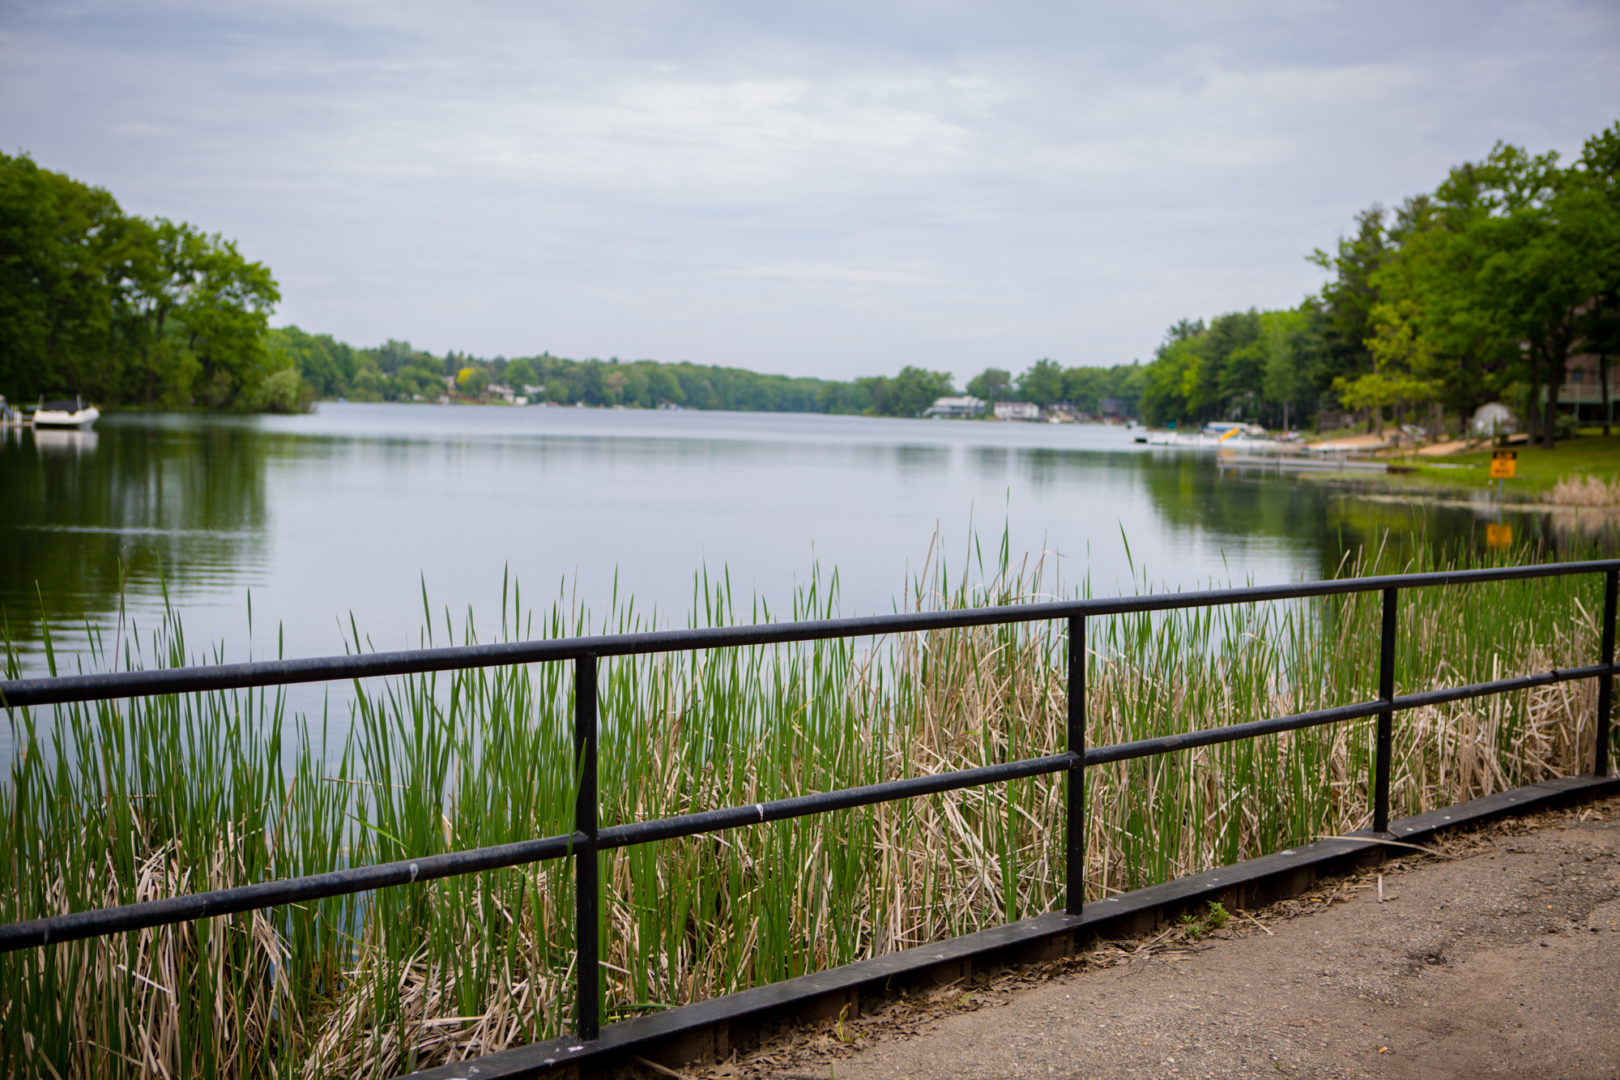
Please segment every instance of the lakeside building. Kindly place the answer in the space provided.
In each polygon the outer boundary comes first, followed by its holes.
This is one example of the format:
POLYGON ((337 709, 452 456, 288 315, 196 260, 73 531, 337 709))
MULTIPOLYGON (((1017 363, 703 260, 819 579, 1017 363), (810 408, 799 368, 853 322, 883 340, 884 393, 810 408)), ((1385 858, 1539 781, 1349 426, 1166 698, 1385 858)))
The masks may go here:
POLYGON ((1041 417, 1041 411, 1038 405, 1028 402, 996 402, 994 406, 994 417, 999 420, 1039 421, 1041 417))
POLYGON ((982 415, 985 409, 985 401, 973 396, 963 396, 959 397, 939 397, 922 415, 929 417, 958 418, 972 418, 982 415))
POLYGON ((1564 365, 1562 382, 1557 389, 1558 406, 1569 407, 1579 422, 1594 423, 1616 415, 1615 402, 1620 399, 1620 365, 1613 365, 1608 373, 1608 387, 1604 386, 1603 374, 1598 356, 1588 353, 1569 357, 1564 365))

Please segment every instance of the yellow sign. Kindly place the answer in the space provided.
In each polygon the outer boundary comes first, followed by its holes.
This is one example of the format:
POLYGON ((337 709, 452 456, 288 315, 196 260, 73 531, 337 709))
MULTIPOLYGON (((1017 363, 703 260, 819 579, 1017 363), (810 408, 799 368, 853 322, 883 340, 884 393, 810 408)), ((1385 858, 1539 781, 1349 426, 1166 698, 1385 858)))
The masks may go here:
POLYGON ((1512 528, 1510 524, 1500 523, 1487 523, 1486 530, 1486 543, 1489 548, 1502 548, 1511 546, 1513 541, 1512 528))
POLYGON ((1509 450, 1498 450, 1493 452, 1490 464, 1490 477, 1494 479, 1503 479, 1514 478, 1516 473, 1516 452, 1509 450))

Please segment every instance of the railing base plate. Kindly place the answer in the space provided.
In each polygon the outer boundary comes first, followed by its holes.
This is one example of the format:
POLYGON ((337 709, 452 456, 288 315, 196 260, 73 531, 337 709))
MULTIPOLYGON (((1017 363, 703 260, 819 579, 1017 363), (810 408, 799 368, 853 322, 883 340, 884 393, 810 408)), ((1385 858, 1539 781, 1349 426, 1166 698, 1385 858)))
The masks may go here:
MULTIPOLYGON (((1153 929, 1213 900, 1238 908, 1254 908, 1307 891, 1318 881, 1402 852, 1369 832, 1329 839, 1087 904, 1081 916, 1053 913, 651 1015, 610 1024, 595 1040, 554 1039, 412 1074, 415 1080, 518 1080, 529 1077, 593 1074, 639 1056, 670 1066, 720 1060, 781 1026, 825 1020, 910 987, 942 985, 971 977, 973 971, 1061 958, 1081 951, 1090 940, 1128 936, 1153 929)), ((1586 776, 1546 781, 1393 822, 1387 836, 1406 845, 1449 830, 1620 793, 1620 778, 1586 776)))

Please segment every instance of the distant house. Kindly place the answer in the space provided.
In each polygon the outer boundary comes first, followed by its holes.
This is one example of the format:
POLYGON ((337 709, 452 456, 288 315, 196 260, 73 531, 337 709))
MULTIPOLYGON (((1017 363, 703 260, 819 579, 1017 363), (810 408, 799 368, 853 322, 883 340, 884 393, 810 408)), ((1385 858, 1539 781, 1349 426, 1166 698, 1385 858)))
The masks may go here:
POLYGON ((1620 370, 1611 369, 1608 377, 1609 385, 1605 389, 1598 357, 1592 354, 1581 354, 1567 358, 1563 373, 1563 380, 1557 389, 1557 401, 1560 406, 1572 406, 1577 419, 1589 422, 1603 419, 1613 408, 1613 403, 1620 400, 1620 370))
POLYGON ((994 406, 995 419, 1004 420, 1039 421, 1041 417, 1041 411, 1038 405, 1028 402, 996 402, 994 406))
POLYGON ((1121 420, 1127 417, 1128 411, 1123 400, 1112 397, 1102 397, 1099 402, 1099 411, 1103 418, 1109 420, 1121 420))
POLYGON ((925 411, 924 415, 930 417, 957 418, 972 418, 982 415, 985 409, 985 402, 977 397, 969 396, 960 397, 942 397, 936 400, 930 408, 925 411))

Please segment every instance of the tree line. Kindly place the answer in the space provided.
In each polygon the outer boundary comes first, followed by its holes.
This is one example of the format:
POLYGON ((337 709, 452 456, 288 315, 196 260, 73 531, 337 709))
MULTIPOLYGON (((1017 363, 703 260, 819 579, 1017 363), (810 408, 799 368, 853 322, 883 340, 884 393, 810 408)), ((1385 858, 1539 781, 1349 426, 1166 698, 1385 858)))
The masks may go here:
MULTIPOLYGON (((910 417, 923 414, 937 399, 957 393, 951 374, 907 365, 897 375, 862 377, 847 381, 765 374, 738 368, 680 362, 567 359, 549 354, 485 360, 452 350, 439 357, 393 339, 376 348, 357 348, 325 335, 288 327, 269 330, 266 341, 279 362, 298 369, 316 397, 360 401, 433 401, 448 393, 477 397, 498 383, 535 399, 562 405, 644 408, 675 406, 695 409, 818 413, 910 417)), ((1127 364, 1115 369, 1063 368, 1044 358, 1016 380, 995 368, 985 374, 1000 377, 1008 391, 979 394, 988 401, 1009 399, 1009 392, 1043 405, 1076 400, 1095 413, 1102 397, 1116 397, 1132 405, 1140 395, 1141 366, 1127 364)), ((972 394, 983 376, 968 384, 972 394)))
POLYGON ((1293 309, 1228 313, 1208 322, 1183 320, 1172 326, 1147 369, 1141 410, 1148 423, 1242 419, 1285 425, 1313 419, 1325 408, 1364 412, 1374 423, 1386 413, 1441 412, 1463 424, 1480 404, 1504 399, 1527 418, 1531 437, 1550 445, 1558 431, 1558 389, 1571 356, 1592 355, 1606 392, 1611 361, 1620 350, 1620 127, 1618 123, 1586 140, 1580 156, 1564 167, 1555 152, 1536 155, 1500 142, 1484 160, 1455 167, 1434 190, 1410 197, 1392 211, 1376 204, 1357 215, 1353 234, 1308 257, 1332 275, 1320 292, 1293 309))
POLYGON ((1103 414, 1105 402, 1111 402, 1118 411, 1127 416, 1136 416, 1145 385, 1145 369, 1135 361, 1109 368, 1082 366, 1064 368, 1051 358, 1042 358, 1016 377, 1005 369, 990 367, 968 381, 965 392, 990 403, 1001 401, 1027 401, 1045 408, 1061 405, 1070 406, 1079 412, 1095 416, 1103 414))
POLYGON ((483 359, 452 350, 439 357, 393 339, 376 348, 357 348, 328 336, 290 327, 270 330, 266 338, 273 354, 299 370, 317 397, 358 401, 432 401, 447 393, 478 397, 495 383, 557 405, 648 408, 671 405, 699 409, 856 413, 914 416, 951 388, 949 375, 908 366, 895 376, 859 379, 849 382, 758 373, 740 368, 647 360, 569 359, 548 354, 483 359))
POLYGON ((187 223, 126 214, 109 192, 37 166, 28 156, 0 154, 0 391, 21 402, 78 393, 104 404, 164 409, 197 407, 243 411, 292 411, 308 396, 298 372, 276 358, 266 346, 268 318, 279 298, 278 286, 266 266, 242 256, 234 242, 187 223))

